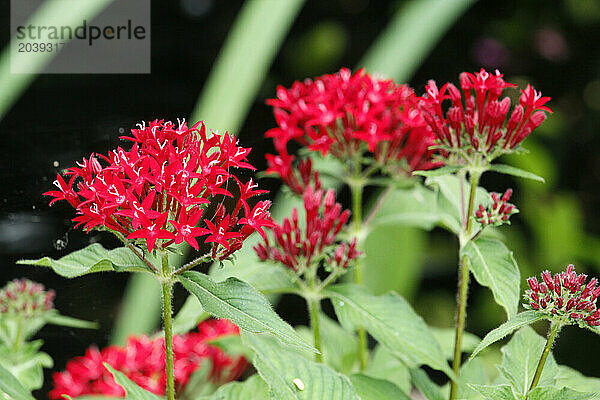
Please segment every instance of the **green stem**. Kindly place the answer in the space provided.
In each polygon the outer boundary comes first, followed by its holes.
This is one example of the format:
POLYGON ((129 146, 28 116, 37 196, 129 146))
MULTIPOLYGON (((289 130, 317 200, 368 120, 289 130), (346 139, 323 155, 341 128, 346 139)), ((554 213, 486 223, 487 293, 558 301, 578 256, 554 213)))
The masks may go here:
POLYGON ((168 255, 165 251, 163 255, 162 264, 162 272, 164 280, 161 285, 162 289, 163 305, 163 320, 165 336, 166 375, 167 377, 166 394, 168 400, 175 400, 174 369, 173 342, 172 302, 172 295, 173 281, 168 276, 170 272, 168 261, 168 255))
POLYGON ((315 361, 319 362, 323 361, 322 347, 321 343, 320 328, 319 318, 320 306, 320 298, 308 297, 306 299, 309 311, 311 329, 313 333, 314 341, 314 347, 320 352, 315 354, 315 361))
MULTIPOLYGON (((461 259, 459 267, 458 290, 457 301, 456 324, 454 352, 452 367, 457 378, 460 372, 462 351, 462 342, 465 326, 469 279, 470 268, 468 256, 464 255, 461 259)), ((480 172, 470 172, 470 189, 467 212, 463 221, 463 228, 460 239, 460 249, 462 249, 469 240, 471 236, 472 224, 472 217, 477 186, 479 181, 480 176, 480 172)), ((450 400, 455 400, 458 392, 458 382, 451 380, 450 400)))
MULTIPOLYGON (((360 170, 355 168, 355 181, 350 186, 352 197, 352 213, 354 230, 356 235, 360 235, 362 220, 362 197, 364 185, 362 182, 358 181, 360 178, 360 170)), ((365 369, 367 365, 367 335, 364 327, 359 327, 358 332, 359 346, 358 353, 361 371, 365 369)), ((362 266, 359 259, 355 260, 354 278, 354 282, 359 285, 363 283, 363 279, 362 266)))
POLYGON ((553 344, 555 340, 558 333, 562 327, 562 324, 554 322, 552 322, 549 331, 545 347, 543 351, 536 370, 533 380, 529 389, 529 391, 533 390, 538 384, 541 377, 544 366, 553 344))

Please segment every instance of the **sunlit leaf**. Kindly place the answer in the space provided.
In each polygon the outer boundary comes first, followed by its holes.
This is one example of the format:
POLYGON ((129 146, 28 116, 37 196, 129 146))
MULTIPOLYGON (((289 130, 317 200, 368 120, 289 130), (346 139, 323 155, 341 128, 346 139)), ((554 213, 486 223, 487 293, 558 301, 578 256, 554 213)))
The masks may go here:
POLYGON ((477 346, 469 358, 474 358, 477 354, 490 345, 510 334, 521 327, 531 324, 547 317, 545 314, 535 310, 530 310, 517 314, 501 325, 487 334, 484 338, 477 346))
POLYGON ((545 179, 537 175, 528 171, 515 167, 509 165, 501 164, 492 164, 489 168, 490 171, 494 171, 500 173, 514 176, 532 180, 540 182, 545 184, 545 179))
POLYGON ((273 310, 266 298, 250 285, 236 278, 230 278, 221 282, 216 282, 207 275, 194 271, 188 271, 178 276, 178 279, 188 291, 196 296, 205 310, 215 316, 228 319, 235 323, 242 329, 255 333, 272 333, 285 343, 307 349, 316 351, 302 340, 292 327, 282 320, 273 310))
POLYGON ((19 380, 4 367, 0 363, 0 390, 15 399, 22 400, 35 400, 31 395, 29 391, 19 382, 19 380))
POLYGON ((505 309, 509 317, 516 315, 520 298, 520 290, 519 286, 520 278, 520 274, 518 266, 512 252, 500 240, 484 237, 482 237, 476 240, 468 242, 461 251, 461 256, 465 255, 469 258, 472 272, 479 284, 487 287, 492 291, 495 301, 505 309))
MULTIPOLYGON (((107 250, 100 243, 95 243, 85 248, 75 251, 57 260, 49 257, 45 257, 35 260, 19 260, 16 264, 50 267, 58 274, 67 278, 72 278, 92 273, 106 271, 129 272, 148 272, 149 270, 146 264, 141 260, 129 249, 124 247, 120 247, 112 250, 107 250)), ((154 261, 150 256, 149 261, 154 261)))

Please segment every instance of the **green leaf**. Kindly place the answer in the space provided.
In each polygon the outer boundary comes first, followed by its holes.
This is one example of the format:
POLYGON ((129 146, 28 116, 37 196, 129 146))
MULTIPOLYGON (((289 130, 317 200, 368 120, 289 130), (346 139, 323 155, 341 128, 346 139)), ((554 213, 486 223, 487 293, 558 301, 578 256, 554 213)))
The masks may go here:
MULTIPOLYGON (((446 328, 428 327, 440 345, 440 346, 447 360, 452 360, 454 351, 455 331, 455 328, 446 328)), ((462 343, 462 352, 470 352, 475 348, 480 341, 480 338, 473 334, 468 332, 464 332, 462 343)))
POLYGON ((66 327, 84 329, 98 329, 99 324, 96 322, 87 321, 67 316, 62 315, 57 312, 49 313, 45 318, 46 323, 66 327))
MULTIPOLYGON (((502 363, 498 368, 503 376, 510 382, 513 387, 520 395, 525 396, 533 379, 540 357, 545 346, 545 339, 538 335, 532 328, 525 326, 515 333, 509 343, 502 348, 503 359, 502 363)), ((554 386, 558 368, 551 352, 547 359, 538 386, 554 386)))
POLYGON ((576 391, 572 389, 568 388, 564 388, 560 389, 551 387, 537 387, 531 391, 528 396, 528 400, 591 400, 600 399, 600 393, 587 393, 576 391))
POLYGON ((269 393, 269 387, 261 377, 257 373, 242 382, 231 382, 222 386, 211 396, 206 399, 209 400, 246 400, 250 399, 255 400, 271 400, 271 397, 269 393))
MULTIPOLYGON (((129 272, 148 272, 149 270, 145 263, 141 260, 130 250, 124 247, 108 250, 98 243, 94 243, 86 248, 73 252, 57 260, 47 257, 36 260, 19 260, 16 264, 51 267, 58 274, 67 278, 72 278, 92 273, 106 271, 129 272)), ((152 262, 154 257, 148 256, 152 262)))
POLYGON ((377 345, 375 349, 371 352, 371 356, 369 359, 369 363, 363 373, 374 378, 387 380, 393 383, 405 393, 410 393, 412 385, 409 370, 404 363, 390 353, 387 348, 380 345, 377 345))
POLYGON ((410 400, 410 397, 390 381, 374 378, 361 374, 354 374, 349 377, 352 384, 361 400, 410 400))
POLYGON ((183 334, 193 329, 201 322, 209 317, 209 315, 202 307, 198 299, 193 295, 189 295, 182 307, 173 319, 173 334, 183 334))
POLYGON ((332 286, 328 291, 338 317, 344 327, 351 329, 362 326, 380 343, 388 348, 395 355, 410 365, 415 366, 425 364, 433 368, 444 372, 449 376, 454 376, 439 345, 423 320, 402 297, 393 292, 379 296, 375 296, 369 293, 362 287, 350 284, 332 286))
POLYGON ((411 379, 416 388, 418 388, 425 397, 429 400, 446 400, 446 396, 444 396, 440 390, 439 386, 432 382, 426 372, 419 368, 414 368, 409 370, 410 372, 411 379))
POLYGON ((474 241, 468 241, 461 251, 461 256, 465 255, 471 260, 471 270, 476 279, 482 286, 486 286, 492 291, 495 301, 505 309, 509 318, 517 313, 520 296, 520 290, 519 286, 520 278, 520 274, 518 266, 511 251, 500 241, 496 239, 482 237, 474 241))
POLYGON ((499 385, 493 386, 473 384, 469 384, 470 387, 478 392, 483 395, 485 399, 490 400, 520 400, 514 394, 510 386, 506 385, 499 385))
POLYGON ((489 171, 494 171, 500 173, 537 181, 545 184, 545 179, 537 175, 528 171, 515 167, 509 165, 501 164, 494 164, 489 167, 489 171))
POLYGON ((445 166, 436 169, 428 170, 424 170, 414 171, 412 175, 416 175, 426 177, 433 177, 447 175, 452 174, 464 168, 464 166, 445 166))
POLYGON ((271 337, 267 336, 244 333, 242 335, 244 342, 256 352, 253 363, 261 376, 269 385, 273 399, 284 400, 301 400, 316 399, 339 400, 360 400, 347 377, 336 372, 324 364, 316 363, 285 347, 271 337))
POLYGON ((547 318, 545 314, 535 310, 529 310, 524 312, 517 314, 501 325, 487 334, 484 338, 477 346, 471 355, 470 359, 474 358, 477 354, 490 345, 510 334, 516 330, 524 326, 529 325, 542 319, 547 318))
POLYGON ((229 319, 243 329, 253 333, 271 333, 287 344, 314 351, 317 350, 304 342, 293 329, 276 314, 265 297, 248 284, 236 278, 230 278, 221 282, 215 282, 207 275, 194 271, 189 271, 177 276, 179 280, 187 290, 196 296, 206 311, 220 318, 229 319))
POLYGON ((31 395, 29 391, 19 382, 19 380, 4 367, 0 363, 0 390, 16 400, 35 400, 31 395))
POLYGON ((461 366, 460 371, 457 398, 467 400, 475 399, 479 400, 482 396, 470 386, 469 383, 474 383, 482 385, 490 383, 488 377, 485 372, 485 366, 481 359, 474 359, 468 361, 461 366))
POLYGON ((242 355, 249 360, 253 357, 254 354, 250 348, 243 343, 240 335, 234 334, 229 334, 225 335, 221 335, 214 339, 208 340, 207 343, 215 346, 219 348, 229 355, 242 355))
POLYGON ((558 374, 556 377, 556 387, 568 387, 574 389, 591 392, 600 392, 600 378, 590 377, 585 376, 578 371, 566 366, 559 366, 558 374))
POLYGON ((106 362, 102 364, 109 370, 113 376, 117 384, 119 384, 126 392, 126 399, 131 400, 162 400, 162 398, 142 388, 135 383, 130 380, 127 376, 120 372, 116 370, 106 362))

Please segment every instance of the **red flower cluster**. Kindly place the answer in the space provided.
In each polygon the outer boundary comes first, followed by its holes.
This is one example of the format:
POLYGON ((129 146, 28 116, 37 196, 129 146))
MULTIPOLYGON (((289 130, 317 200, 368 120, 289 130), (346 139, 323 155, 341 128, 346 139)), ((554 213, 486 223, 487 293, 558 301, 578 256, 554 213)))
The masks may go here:
POLYGON ((257 254, 262 261, 271 260, 279 262, 297 272, 301 272, 310 265, 311 261, 318 260, 324 255, 329 254, 330 261, 339 267, 346 268, 351 260, 357 258, 360 254, 356 249, 356 238, 349 243, 337 241, 337 236, 349 218, 350 214, 348 210, 342 211, 342 206, 335 202, 334 190, 330 190, 325 193, 321 190, 314 191, 309 185, 303 195, 304 205, 306 213, 306 225, 303 233, 300 228, 298 222, 298 212, 296 208, 293 209, 291 219, 285 218, 282 225, 277 224, 272 229, 276 243, 271 244, 268 239, 254 247, 257 254))
POLYGON ((531 277, 527 280, 530 290, 526 291, 524 297, 530 303, 525 307, 544 312, 548 314, 562 319, 563 323, 577 324, 583 327, 587 325, 591 327, 600 326, 600 311, 595 304, 600 292, 600 286, 596 287, 598 280, 593 278, 586 284, 587 275, 583 274, 577 275, 574 269, 573 265, 569 265, 566 271, 552 275, 549 271, 545 271, 541 274, 543 283, 539 283, 535 277, 531 277))
POLYGON ((434 142, 434 136, 427 127, 417 107, 418 98, 408 86, 396 84, 391 80, 373 78, 361 69, 354 74, 344 68, 337 73, 306 80, 302 82, 296 81, 289 90, 279 85, 276 98, 267 100, 267 104, 274 107, 274 113, 278 126, 266 132, 265 136, 273 138, 275 147, 279 155, 268 157, 269 171, 278 173, 285 178, 294 158, 288 154, 287 145, 292 139, 312 151, 318 151, 325 155, 329 153, 343 161, 369 150, 383 167, 390 168, 395 164, 406 172, 432 168, 430 147, 434 142))
POLYGON ((256 169, 247 162, 247 156, 251 149, 238 146, 235 139, 227 134, 220 136, 211 132, 207 134, 205 125, 201 121, 189 129, 184 121, 177 126, 173 123, 155 120, 147 125, 139 123, 139 129, 132 129, 131 136, 121 137, 134 143, 129 152, 120 147, 113 151, 107 156, 93 154, 75 167, 69 168, 65 175, 71 175, 68 185, 60 174, 54 183, 60 190, 44 193, 55 198, 50 203, 60 200, 66 200, 77 209, 79 216, 72 219, 87 230, 100 226, 125 235, 129 239, 144 239, 149 253, 158 246, 164 248, 173 243, 178 244, 185 241, 198 251, 197 237, 209 235, 205 238, 205 243, 213 243, 213 258, 224 259, 241 247, 243 241, 255 230, 261 231, 261 226, 270 226, 268 209, 270 202, 261 202, 252 209, 247 201, 250 197, 267 192, 258 188, 251 180, 244 184, 231 172, 231 168, 256 169), (232 178, 236 181, 240 194, 233 213, 227 214, 222 204, 224 197, 233 197, 229 187, 232 178), (205 208, 218 203, 216 214, 210 218, 203 218, 205 208), (109 164, 103 168, 98 158, 109 164), (203 220, 206 227, 196 227, 203 220), (218 254, 219 244, 224 248, 218 254), (238 217, 243 208, 243 218, 238 217))
POLYGON ((0 291, 0 314, 19 315, 26 318, 30 318, 41 314, 54 308, 53 301, 56 293, 52 290, 46 291, 43 285, 34 282, 27 279, 15 279, 4 286, 0 291))
POLYGON ((312 186, 317 190, 321 189, 321 184, 318 171, 314 171, 312 167, 312 162, 310 158, 300 160, 296 168, 292 167, 294 156, 285 153, 278 156, 267 154, 265 155, 269 166, 265 172, 278 174, 285 184, 296 194, 302 195, 308 186, 312 186))
MULTIPOLYGON (((62 395, 66 394, 73 397, 87 395, 99 395, 125 397, 125 391, 115 381, 112 375, 102 364, 107 363, 127 376, 134 382, 145 389, 158 395, 164 395, 166 383, 164 337, 153 339, 143 336, 129 338, 125 347, 110 346, 100 351, 94 347, 89 348, 84 356, 75 358, 67 363, 66 371, 53 374, 55 388, 49 392, 49 399, 62 399, 62 395)), ((244 357, 240 356, 233 357, 226 354, 218 348, 206 343, 221 336, 239 334, 239 328, 227 320, 205 320, 198 327, 199 331, 174 336, 174 368, 176 389, 182 392, 191 375, 206 359, 213 363, 209 378, 212 383, 221 384, 238 378, 245 370, 248 364, 244 357)))
POLYGON ((469 155, 473 153, 496 156, 502 152, 509 151, 518 145, 546 119, 546 112, 553 112, 545 105, 551 98, 543 96, 530 85, 522 92, 518 104, 513 110, 506 122, 510 107, 510 98, 506 97, 500 99, 503 89, 517 86, 505 82, 501 73, 496 70, 495 75, 482 69, 477 73, 472 74, 464 72, 459 76, 462 93, 451 83, 446 83, 439 91, 433 79, 426 86, 426 94, 421 99, 424 119, 434 132, 442 152, 465 152, 469 155), (444 114, 442 103, 450 99, 451 105, 444 114))
POLYGON ((510 216, 518 212, 514 204, 508 203, 508 201, 512 194, 512 189, 507 189, 505 193, 500 198, 500 194, 494 192, 489 195, 491 195, 492 203, 487 208, 480 204, 478 210, 475 211, 476 220, 484 227, 488 225, 498 226, 506 223, 510 223, 509 220, 510 216))

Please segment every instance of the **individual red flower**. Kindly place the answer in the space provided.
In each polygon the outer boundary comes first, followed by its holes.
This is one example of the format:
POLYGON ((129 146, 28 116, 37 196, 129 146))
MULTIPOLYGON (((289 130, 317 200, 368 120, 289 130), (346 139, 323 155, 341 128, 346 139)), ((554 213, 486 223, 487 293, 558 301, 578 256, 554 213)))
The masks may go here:
POLYGON ((525 307, 543 312, 565 324, 576 324, 582 327, 593 327, 600 326, 600 311, 595 303, 600 294, 600 287, 597 287, 598 280, 594 277, 586 284, 587 275, 583 274, 578 275, 575 271, 573 265, 569 265, 565 271, 552 275, 548 270, 541 273, 542 279, 540 283, 534 276, 527 279, 529 289, 525 292, 524 297, 528 302, 525 307))
POLYGON ((414 170, 430 169, 435 166, 431 159, 433 152, 429 147, 434 143, 434 137, 421 116, 418 108, 417 97, 409 86, 396 84, 391 80, 374 78, 361 69, 353 74, 345 67, 338 72, 303 81, 296 81, 289 90, 281 86, 277 87, 277 98, 267 100, 267 104, 273 107, 278 126, 266 132, 265 136, 273 139, 278 156, 268 155, 269 172, 279 173, 284 179, 290 179, 287 169, 292 159, 287 149, 288 142, 293 141, 323 155, 330 154, 344 161, 358 157, 367 152, 371 153, 385 173, 409 173, 414 170))
POLYGON ((523 91, 518 104, 509 115, 511 99, 507 97, 500 98, 504 89, 517 86, 503 81, 503 76, 497 69, 494 74, 482 69, 477 73, 463 72, 460 76, 461 91, 451 83, 446 83, 439 89, 432 79, 426 86, 426 93, 420 100, 424 119, 436 135, 436 143, 449 164, 463 164, 466 158, 479 154, 492 159, 515 148, 545 120, 547 112, 553 111, 545 105, 551 97, 544 97, 530 85, 523 91), (443 104, 447 100, 451 101, 446 110, 443 104), (452 155, 454 160, 448 159, 452 155))
MULTIPOLYGON (((102 364, 107 363, 143 388, 158 395, 164 395, 166 383, 164 337, 150 338, 146 336, 129 337, 125 347, 110 346, 102 350, 92 347, 87 350, 84 356, 75 358, 67 362, 66 371, 53 374, 54 387, 49 393, 49 399, 62 399, 63 394, 74 397, 86 395, 100 395, 118 397, 125 397, 125 392, 121 386, 117 385, 111 373, 102 364)), ((209 344, 210 341, 226 335, 239 335, 239 328, 227 320, 205 320, 198 325, 198 331, 174 336, 174 368, 176 391, 182 393, 191 375, 207 360, 211 362, 211 369, 208 378, 211 383, 219 385, 237 379, 244 372, 248 365, 244 357, 228 355, 219 348, 209 344)))
POLYGON ((251 227, 246 224, 250 217, 251 208, 248 202, 251 197, 265 193, 251 181, 243 184, 233 171, 240 169, 256 169, 246 161, 250 150, 237 145, 237 141, 227 133, 221 136, 208 131, 201 121, 189 129, 184 121, 176 125, 170 122, 156 120, 147 124, 143 123, 131 131, 131 135, 121 137, 134 143, 129 151, 119 147, 106 156, 93 154, 64 173, 71 176, 68 185, 60 174, 55 182, 58 190, 44 193, 53 197, 50 204, 60 200, 67 200, 77 211, 78 215, 72 220, 88 231, 95 228, 105 228, 145 244, 148 252, 185 241, 198 251, 198 238, 207 235, 205 242, 212 243, 212 258, 222 259, 241 247, 241 237, 246 237, 269 220, 268 209, 265 217, 254 221, 251 227), (221 217, 216 226, 204 212, 209 206, 223 203, 223 197, 234 197, 228 189, 229 183, 234 180, 239 185, 240 193, 234 211, 221 217))
POLYGON ((356 238, 348 244, 337 237, 349 218, 350 214, 349 210, 342 211, 342 206, 335 202, 335 195, 332 189, 325 193, 321 190, 313 191, 312 187, 308 186, 303 197, 306 218, 305 227, 301 230, 298 220, 298 212, 296 208, 293 209, 291 219, 285 217, 282 224, 276 224, 271 228, 274 238, 274 243, 269 242, 268 237, 263 237, 264 241, 253 247, 261 260, 270 260, 278 262, 297 272, 301 273, 314 261, 318 261, 323 257, 327 257, 336 266, 346 268, 351 260, 357 258, 360 254, 356 249, 356 238))

